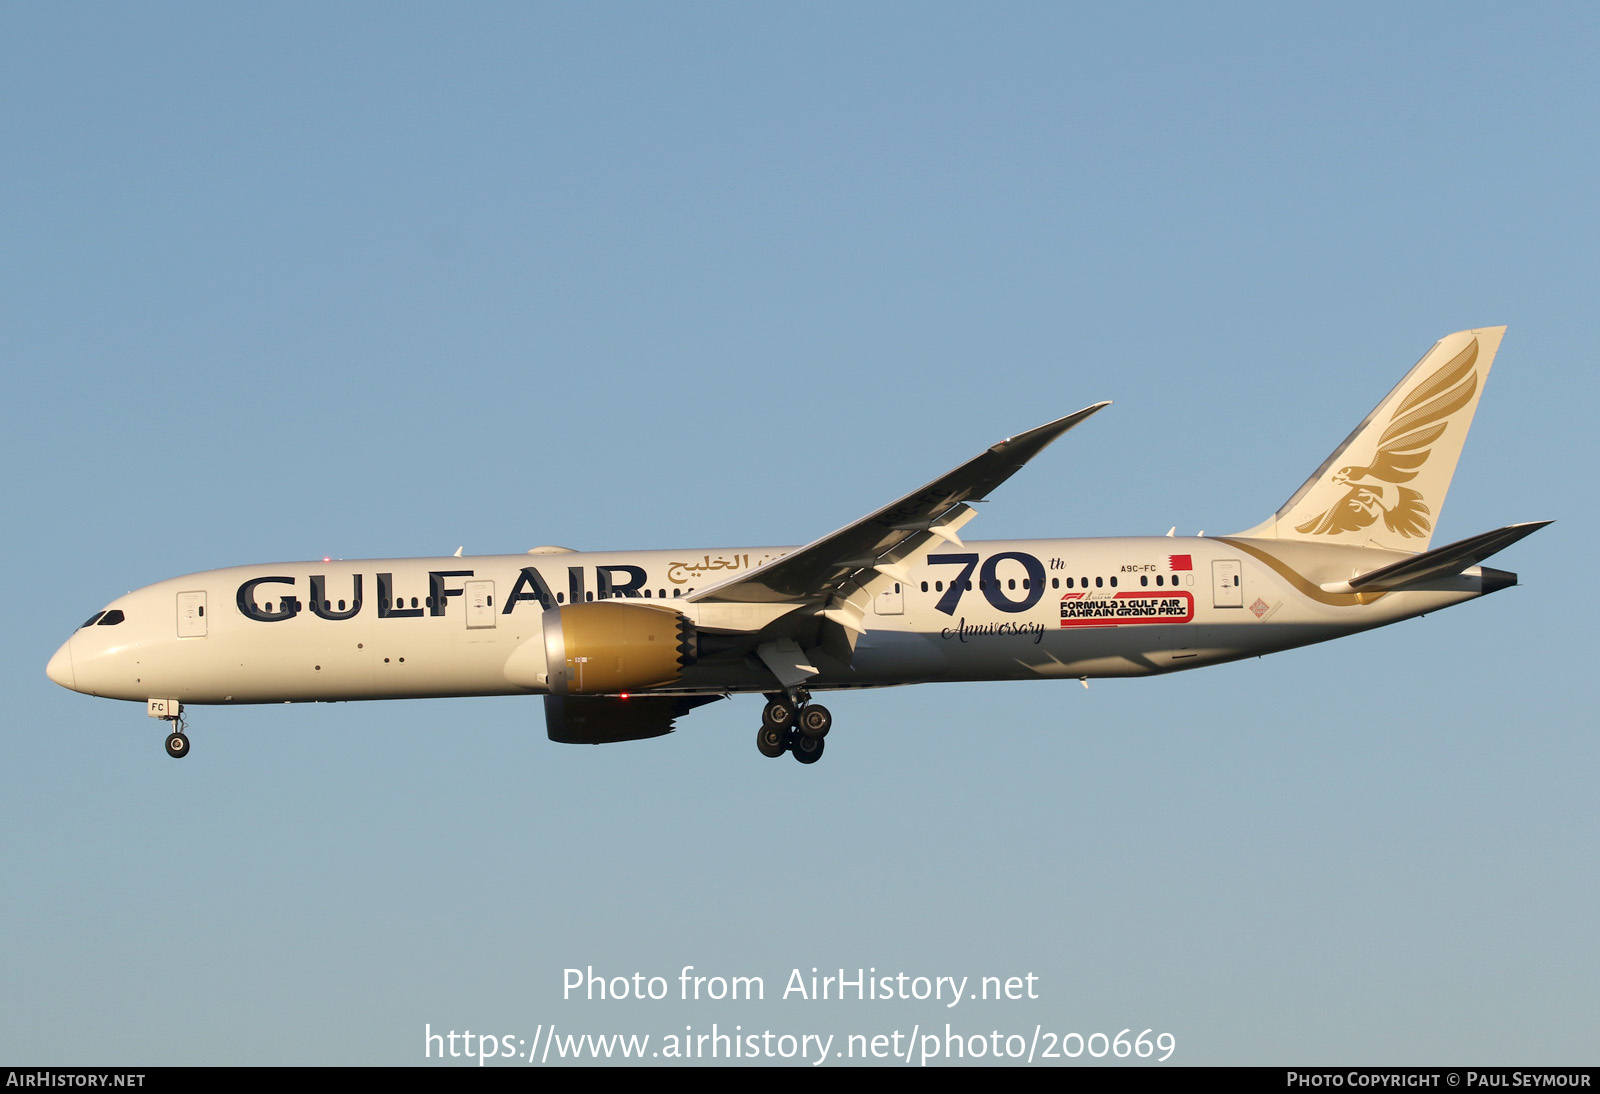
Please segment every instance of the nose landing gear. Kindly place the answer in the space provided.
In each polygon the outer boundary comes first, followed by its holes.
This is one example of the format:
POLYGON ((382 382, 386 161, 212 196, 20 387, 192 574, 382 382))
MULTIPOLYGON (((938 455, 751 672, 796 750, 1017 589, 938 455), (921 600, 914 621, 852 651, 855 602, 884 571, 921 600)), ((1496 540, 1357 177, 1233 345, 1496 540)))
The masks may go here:
POLYGON ((758 749, 765 757, 776 758, 791 751, 797 761, 804 764, 816 763, 824 752, 824 738, 832 727, 832 717, 826 707, 808 702, 810 696, 802 692, 797 696, 782 695, 771 697, 763 711, 757 742, 758 749))
POLYGON ((161 719, 171 724, 173 731, 166 737, 165 746, 167 754, 173 758, 180 759, 188 755, 190 748, 189 740, 183 731, 185 727, 182 702, 174 699, 152 699, 147 702, 147 712, 150 717, 161 719))

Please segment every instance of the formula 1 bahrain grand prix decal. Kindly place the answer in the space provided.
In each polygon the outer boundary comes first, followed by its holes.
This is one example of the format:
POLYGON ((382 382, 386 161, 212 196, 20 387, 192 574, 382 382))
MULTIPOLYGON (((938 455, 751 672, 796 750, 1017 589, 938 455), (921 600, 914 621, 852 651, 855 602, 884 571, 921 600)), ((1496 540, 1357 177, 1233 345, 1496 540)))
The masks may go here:
POLYGON ((1130 624, 1179 624, 1191 622, 1194 616, 1194 596, 1186 591, 1172 590, 1168 591, 1121 591, 1108 598, 1092 598, 1086 593, 1067 593, 1060 601, 1060 627, 1116 626, 1130 624))

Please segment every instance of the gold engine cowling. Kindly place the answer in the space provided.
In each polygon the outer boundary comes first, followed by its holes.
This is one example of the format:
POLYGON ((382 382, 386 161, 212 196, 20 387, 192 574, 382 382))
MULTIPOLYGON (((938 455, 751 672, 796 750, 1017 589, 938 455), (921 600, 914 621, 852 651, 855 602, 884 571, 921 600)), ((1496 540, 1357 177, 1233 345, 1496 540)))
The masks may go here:
POLYGON ((694 662, 696 654, 695 628, 689 620, 671 608, 616 600, 608 600, 564 606, 544 613, 542 618, 549 690, 554 695, 603 695, 670 685, 678 680, 684 667, 694 662))

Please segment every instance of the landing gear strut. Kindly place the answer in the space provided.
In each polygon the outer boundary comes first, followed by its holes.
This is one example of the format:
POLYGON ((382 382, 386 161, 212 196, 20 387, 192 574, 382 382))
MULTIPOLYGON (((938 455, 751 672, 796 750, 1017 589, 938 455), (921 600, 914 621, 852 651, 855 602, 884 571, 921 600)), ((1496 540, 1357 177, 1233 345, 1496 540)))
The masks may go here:
POLYGON ((757 742, 758 749, 765 757, 776 758, 791 751, 798 762, 810 765, 820 759, 824 750, 824 738, 832 727, 832 717, 826 707, 808 702, 810 696, 802 691, 795 696, 785 694, 771 697, 763 711, 757 742))

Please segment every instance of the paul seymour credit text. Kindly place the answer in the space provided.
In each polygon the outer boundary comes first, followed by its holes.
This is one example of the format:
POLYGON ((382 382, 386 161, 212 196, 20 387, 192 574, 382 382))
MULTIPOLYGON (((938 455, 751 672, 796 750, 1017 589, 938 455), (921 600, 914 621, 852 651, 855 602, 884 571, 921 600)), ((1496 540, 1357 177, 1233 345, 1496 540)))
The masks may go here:
MULTIPOLYGON (((909 1064, 976 1059, 1025 1062, 1118 1059, 1162 1062, 1177 1051, 1174 1034, 1149 1028, 1072 1029, 1035 1022, 1010 1029, 958 1028, 946 1022, 846 1033, 769 1028, 715 1021, 699 1029, 692 1025, 650 1032, 583 1029, 543 1022, 511 1032, 487 1033, 424 1024, 424 1058, 487 1062, 557 1063, 596 1060, 790 1060, 819 1065, 831 1060, 894 1060, 909 1064)), ((1007 975, 924 974, 863 968, 829 970, 793 968, 782 978, 704 973, 687 964, 674 977, 638 972, 607 975, 591 967, 563 969, 560 999, 566 1003, 622 1002, 735 1003, 740 1005, 903 1002, 930 1004, 950 1011, 963 1005, 1041 1000, 1040 978, 1030 971, 1007 975)))

